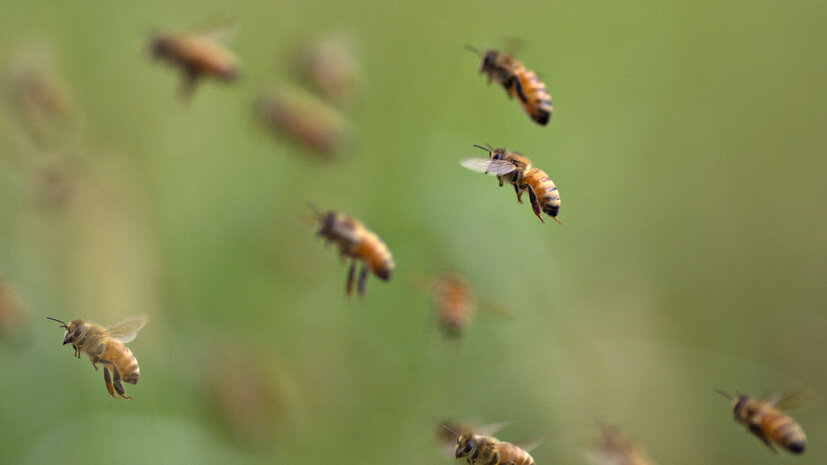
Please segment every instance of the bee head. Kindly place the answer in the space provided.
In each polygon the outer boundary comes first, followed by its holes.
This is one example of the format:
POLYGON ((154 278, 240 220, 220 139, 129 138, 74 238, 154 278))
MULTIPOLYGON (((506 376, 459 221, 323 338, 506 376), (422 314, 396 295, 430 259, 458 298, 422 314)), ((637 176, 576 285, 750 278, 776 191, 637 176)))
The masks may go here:
POLYGON ((150 48, 151 53, 154 58, 158 58, 170 54, 171 42, 169 38, 162 35, 155 34, 151 41, 150 48))
POLYGON ((732 405, 734 420, 737 422, 742 422, 752 417, 755 413, 755 402, 749 402, 749 396, 744 395, 740 395, 732 399, 732 405))
POLYGON ((487 151, 492 159, 502 159, 504 154, 506 153, 506 149, 500 148, 495 150, 490 143, 486 143, 487 148, 479 145, 472 145, 475 147, 487 151))
POLYGON ((472 433, 463 433, 457 437, 457 443, 455 451, 455 455, 457 459, 471 455, 477 447, 475 435, 472 433))
POLYGON ((495 61, 498 54, 495 50, 488 50, 483 56, 479 72, 489 72, 493 70, 495 66, 495 61))
POLYGON ((49 319, 61 323, 61 327, 66 328, 66 332, 63 341, 63 345, 66 345, 68 343, 72 343, 77 340, 82 336, 83 332, 83 320, 79 319, 72 320, 68 325, 64 322, 55 318, 47 317, 49 319))

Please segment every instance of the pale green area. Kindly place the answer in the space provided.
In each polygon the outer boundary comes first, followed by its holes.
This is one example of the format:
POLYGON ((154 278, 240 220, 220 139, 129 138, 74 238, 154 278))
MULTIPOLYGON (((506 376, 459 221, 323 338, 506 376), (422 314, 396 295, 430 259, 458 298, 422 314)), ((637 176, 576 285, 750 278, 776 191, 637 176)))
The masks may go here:
POLYGON ((639 440, 661 464, 821 464, 827 454, 827 278, 825 29, 827 6, 823 1, 763 2, 410 2, 243 2, 77 2, 5 2, 0 17, 0 63, 5 71, 13 56, 32 42, 51 44, 76 115, 66 143, 45 150, 31 143, 8 99, 8 73, 4 73, 0 133, 0 276, 13 285, 30 314, 26 324, 0 343, 0 463, 258 463, 353 464, 454 463, 441 455, 431 436, 441 417, 483 422, 512 421, 501 439, 546 438, 534 452, 538 465, 583 463, 582 450, 598 434, 597 422, 616 423, 639 440), (332 32, 352 38, 369 84, 350 114, 358 132, 355 148, 336 164, 322 164, 294 145, 261 132, 251 117, 252 99, 273 85, 295 83, 288 59, 292 47, 332 32), (152 28, 194 28, 218 14, 239 26, 232 48, 243 61, 244 79, 235 86, 204 82, 190 104, 180 104, 174 71, 148 60, 147 39, 152 28), (90 318, 104 323, 145 311, 151 319, 131 346, 141 363, 141 383, 126 386, 134 401, 111 400, 98 373, 60 344, 62 332, 44 316, 90 318), (307 201, 355 215, 387 240, 398 267, 389 284, 371 278, 367 302, 346 302, 343 291, 346 269, 305 223, 307 201), (816 391, 816 404, 796 416, 811 438, 803 457, 773 454, 734 423, 718 388, 755 393, 803 387, 816 391), (459 166, 458 159, 482 153, 470 146, 487 142, 523 152, 556 181, 562 195, 561 225, 540 223, 509 189, 459 166), (485 298, 509 308, 511 319, 480 314, 460 346, 442 343, 429 325, 430 298, 414 285, 415 276, 450 268, 464 272, 485 298), (511 37, 519 39, 518 56, 549 85, 556 113, 547 129, 534 125, 503 92, 475 73, 479 62, 462 45, 505 47, 511 37), (250 398, 259 421, 242 433, 221 412, 212 393, 218 378, 245 389, 253 376, 220 369, 216 361, 231 353, 258 366, 264 387, 250 398), (50 163, 57 151, 76 160, 71 201, 61 210, 38 205, 38 167, 50 163))

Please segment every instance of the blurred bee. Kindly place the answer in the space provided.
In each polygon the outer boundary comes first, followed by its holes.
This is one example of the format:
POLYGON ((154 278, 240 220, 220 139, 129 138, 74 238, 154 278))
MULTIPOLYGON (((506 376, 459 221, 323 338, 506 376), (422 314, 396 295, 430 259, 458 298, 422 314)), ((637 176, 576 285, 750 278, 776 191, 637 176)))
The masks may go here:
POLYGON ((151 40, 150 47, 154 58, 165 60, 175 66, 179 66, 183 70, 182 93, 183 97, 189 97, 192 93, 199 78, 210 76, 228 82, 236 80, 240 75, 238 60, 234 54, 220 43, 226 29, 217 29, 210 33, 199 34, 191 33, 168 33, 154 34, 151 40))
POLYGON ((358 261, 362 261, 362 266, 358 281, 358 293, 364 297, 368 272, 372 272, 381 279, 387 281, 395 267, 392 256, 386 244, 374 233, 366 229, 360 221, 343 214, 331 211, 323 213, 313 208, 320 226, 317 235, 324 237, 327 243, 333 243, 337 245, 343 260, 352 259, 348 274, 346 292, 348 296, 352 295, 356 265, 358 261))
POLYGON ((488 436, 469 431, 457 433, 446 426, 442 426, 456 437, 456 445, 454 454, 457 459, 465 458, 468 463, 472 465, 534 465, 535 461, 527 451, 513 444, 506 442, 502 442, 492 436, 488 436))
POLYGON ((19 296, 15 291, 12 285, 4 280, 0 279, 0 335, 5 336, 13 336, 20 328, 26 319, 26 311, 19 296))
POLYGON ((17 53, 10 67, 11 73, 11 93, 21 120, 29 134, 38 143, 50 142, 55 143, 54 138, 63 135, 58 131, 69 122, 73 110, 68 94, 66 85, 60 77, 56 64, 56 60, 48 45, 36 44, 17 53))
POLYGON ((62 345, 71 344, 75 352, 75 356, 80 358, 82 353, 87 355, 91 361, 94 368, 98 370, 97 363, 104 364, 103 371, 106 387, 111 396, 116 397, 115 392, 123 398, 132 399, 126 395, 121 381, 136 384, 139 378, 139 367, 136 359, 129 348, 124 345, 134 339, 138 331, 143 327, 147 320, 147 316, 140 315, 125 319, 108 326, 101 326, 92 322, 85 322, 80 319, 72 320, 68 325, 62 321, 50 317, 46 318, 60 323, 66 330, 62 345))
POLYGON ((631 439, 627 437, 615 426, 603 426, 602 431, 602 436, 587 454, 587 458, 593 465, 655 465, 657 464, 644 453, 631 439))
POLYGON ((294 95, 270 95, 259 99, 256 105, 256 112, 263 123, 270 129, 285 134, 304 146, 329 159, 334 157, 349 143, 349 130, 346 121, 337 111, 309 98, 305 98, 294 95))
POLYGON ((547 124, 552 116, 553 108, 551 104, 551 98, 544 84, 539 80, 534 72, 528 70, 517 60, 511 55, 493 50, 482 51, 467 45, 468 49, 477 54, 483 56, 479 71, 488 75, 488 82, 496 81, 502 86, 510 97, 516 97, 524 110, 532 120, 543 126, 547 124))
POLYGON ((439 326, 444 336, 454 338, 460 337, 470 323, 475 309, 475 300, 469 284, 463 277, 455 274, 446 274, 436 278, 433 288, 433 293, 439 326))
POLYGON ((730 400, 735 422, 744 425, 748 431, 756 436, 775 452, 773 443, 794 454, 802 454, 805 450, 807 441, 803 429, 790 417, 782 412, 777 406, 781 404, 792 407, 795 402, 803 400, 794 394, 783 396, 774 396, 766 400, 759 399, 745 395, 738 395, 734 397, 721 390, 715 391, 730 400))
POLYGON ((312 85, 325 99, 339 104, 352 102, 357 96, 362 79, 362 72, 352 49, 346 40, 333 37, 305 48, 298 52, 298 69, 302 79, 312 85))
POLYGON ((561 223, 557 218, 561 203, 559 194, 555 185, 544 171, 532 167, 530 160, 517 152, 510 152, 503 148, 494 149, 490 145, 486 148, 478 145, 473 146, 489 152, 489 158, 467 158, 461 161, 461 165, 471 170, 488 174, 492 173, 497 175, 500 187, 506 182, 512 184, 515 190, 518 202, 522 203, 521 197, 524 191, 528 191, 534 214, 544 223, 540 212, 544 212, 550 216, 558 223, 561 223))

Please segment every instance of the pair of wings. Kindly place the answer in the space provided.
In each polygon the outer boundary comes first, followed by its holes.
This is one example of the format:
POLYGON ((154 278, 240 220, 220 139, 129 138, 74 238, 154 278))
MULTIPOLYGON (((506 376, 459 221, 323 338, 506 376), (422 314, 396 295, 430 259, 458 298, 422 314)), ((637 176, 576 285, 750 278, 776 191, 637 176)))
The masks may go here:
POLYGON ((141 315, 133 316, 104 327, 107 336, 117 340, 123 343, 128 343, 135 339, 137 333, 145 324, 148 318, 147 315, 141 315))
POLYGON ((477 157, 463 159, 460 164, 468 169, 486 174, 494 174, 499 176, 507 174, 517 170, 517 166, 511 162, 506 160, 477 157))

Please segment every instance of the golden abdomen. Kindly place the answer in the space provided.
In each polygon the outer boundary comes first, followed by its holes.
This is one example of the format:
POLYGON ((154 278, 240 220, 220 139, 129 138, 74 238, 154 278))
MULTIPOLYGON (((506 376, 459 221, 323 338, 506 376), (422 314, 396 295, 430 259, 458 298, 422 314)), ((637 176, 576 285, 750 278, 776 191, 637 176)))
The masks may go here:
POLYGON ((139 368, 137 360, 132 353, 130 349, 121 342, 116 340, 111 340, 106 342, 106 348, 99 358, 113 362, 117 367, 122 380, 127 383, 136 384, 139 377, 139 368))

